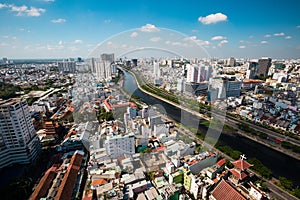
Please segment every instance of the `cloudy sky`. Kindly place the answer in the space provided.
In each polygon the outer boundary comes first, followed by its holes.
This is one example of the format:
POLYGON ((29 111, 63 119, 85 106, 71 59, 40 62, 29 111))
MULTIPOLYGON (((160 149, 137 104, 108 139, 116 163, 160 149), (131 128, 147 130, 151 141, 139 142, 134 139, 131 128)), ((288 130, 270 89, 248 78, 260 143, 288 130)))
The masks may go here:
POLYGON ((100 51, 112 52, 117 51, 121 54, 139 49, 155 48, 181 55, 202 51, 199 56, 208 55, 212 57, 226 58, 232 56, 239 58, 256 58, 264 56, 275 58, 300 58, 300 1, 294 0, 253 0, 249 1, 235 0, 197 0, 193 1, 135 0, 128 1, 76 0, 69 1, 65 0, 23 0, 7 1, 3 0, 0 4, 0 57, 17 58, 53 58, 86 57, 93 55, 98 44, 97 55, 100 47, 100 51))

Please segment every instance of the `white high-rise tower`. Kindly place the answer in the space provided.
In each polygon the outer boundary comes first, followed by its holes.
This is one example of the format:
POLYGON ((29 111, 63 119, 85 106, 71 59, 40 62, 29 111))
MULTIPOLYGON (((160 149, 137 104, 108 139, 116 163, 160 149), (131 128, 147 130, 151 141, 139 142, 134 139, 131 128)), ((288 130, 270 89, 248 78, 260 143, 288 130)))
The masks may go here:
POLYGON ((34 128, 31 118, 28 106, 26 100, 16 98, 3 101, 0 101, 0 147, 1 151, 0 164, 0 168, 2 168, 14 164, 28 164, 36 160, 37 157, 41 150, 40 143, 34 128))

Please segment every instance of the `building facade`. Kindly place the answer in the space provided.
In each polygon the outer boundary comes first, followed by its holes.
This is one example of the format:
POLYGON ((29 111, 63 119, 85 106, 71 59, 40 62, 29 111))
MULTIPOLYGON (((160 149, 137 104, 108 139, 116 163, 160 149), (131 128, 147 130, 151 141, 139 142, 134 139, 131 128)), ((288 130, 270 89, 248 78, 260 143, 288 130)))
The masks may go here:
POLYGON ((107 154, 108 155, 112 158, 117 158, 125 154, 134 154, 135 152, 135 138, 133 134, 129 134, 125 135, 111 135, 107 136, 105 143, 106 150, 107 154))
POLYGON ((270 69, 272 59, 270 58, 262 57, 264 58, 259 59, 258 61, 257 76, 260 77, 266 77, 268 75, 269 67, 270 69))
POLYGON ((17 99, 11 99, 0 102, 0 147, 1 151, 0 164, 0 168, 1 168, 15 164, 28 164, 34 162, 38 156, 41 150, 40 142, 33 126, 28 105, 27 104, 26 100, 15 98, 17 99))

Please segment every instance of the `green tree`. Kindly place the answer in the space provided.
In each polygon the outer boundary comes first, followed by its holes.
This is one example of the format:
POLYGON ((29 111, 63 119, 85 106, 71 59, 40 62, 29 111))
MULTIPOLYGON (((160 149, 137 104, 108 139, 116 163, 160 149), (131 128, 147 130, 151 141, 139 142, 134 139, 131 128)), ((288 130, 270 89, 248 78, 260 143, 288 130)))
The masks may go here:
POLYGON ((288 180, 287 178, 283 177, 280 176, 279 178, 280 184, 282 187, 288 190, 292 190, 293 185, 292 181, 288 180))
POLYGON ((299 198, 300 198, 300 188, 296 188, 294 191, 294 195, 299 198))

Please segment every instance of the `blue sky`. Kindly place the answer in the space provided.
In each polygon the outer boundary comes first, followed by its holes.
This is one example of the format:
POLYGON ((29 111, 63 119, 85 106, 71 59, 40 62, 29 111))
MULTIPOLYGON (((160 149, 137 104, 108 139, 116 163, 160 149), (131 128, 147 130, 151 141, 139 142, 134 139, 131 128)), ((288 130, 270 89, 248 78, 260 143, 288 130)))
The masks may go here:
MULTIPOLYGON (((149 27, 147 39, 148 43, 142 45, 149 46, 156 44, 164 45, 166 49, 184 51, 183 49, 175 49, 179 46, 184 47, 183 37, 170 42, 167 37, 158 36, 163 33, 162 28, 170 29, 179 32, 199 45, 203 46, 211 57, 226 58, 232 56, 239 58, 256 58, 264 56, 275 58, 300 58, 300 1, 294 0, 281 1, 277 0, 253 0, 249 1, 235 0, 197 0, 193 1, 135 0, 128 1, 76 0, 26 0, 6 1, 0 1, 0 57, 17 58, 53 58, 88 57, 99 42, 112 40, 109 44, 113 44, 115 39, 120 43, 112 46, 118 49, 130 46, 134 48, 141 47, 138 38, 142 35, 139 31, 145 32, 140 27, 149 27), (120 33, 135 40, 127 40, 125 36, 119 37, 120 33), (135 31, 137 35, 131 35, 135 31), (124 45, 120 39, 123 38, 124 45)), ((189 45, 185 45, 188 51, 189 45)), ((112 47, 109 51, 113 51, 112 47)))

